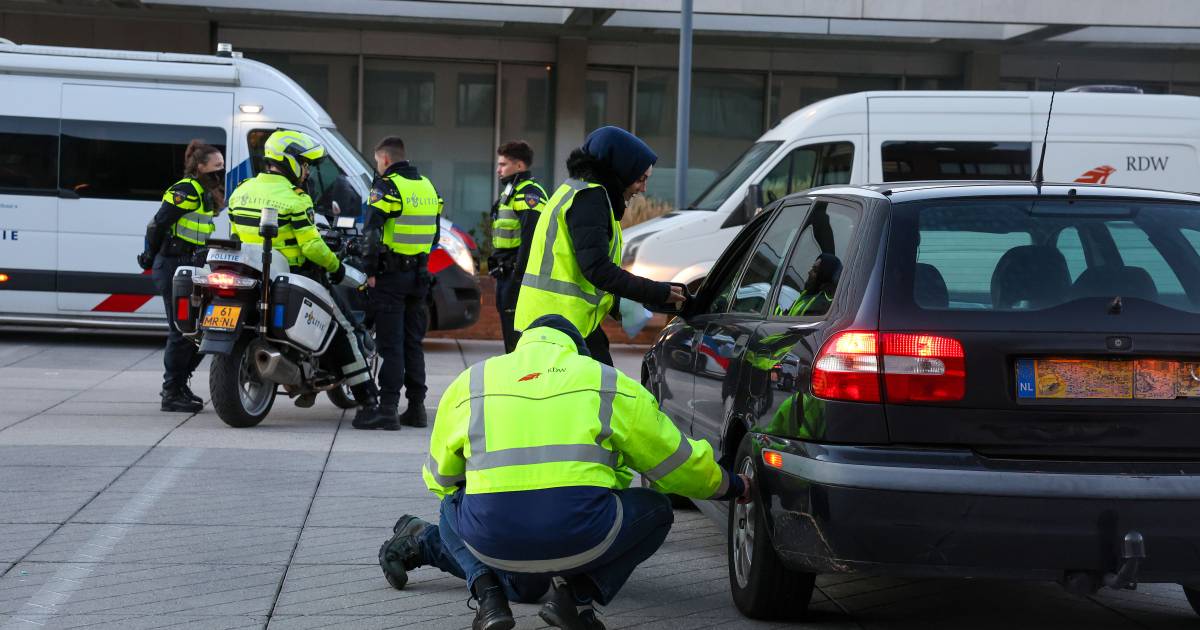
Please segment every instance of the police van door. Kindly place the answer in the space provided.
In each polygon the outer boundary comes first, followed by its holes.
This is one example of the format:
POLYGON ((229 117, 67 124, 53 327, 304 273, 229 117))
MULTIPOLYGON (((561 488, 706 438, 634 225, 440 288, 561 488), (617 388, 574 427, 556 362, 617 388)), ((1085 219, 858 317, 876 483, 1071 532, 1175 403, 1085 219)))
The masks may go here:
POLYGON ((0 106, 0 315, 18 321, 22 318, 48 315, 56 313, 55 279, 58 219, 58 150, 60 83, 43 78, 0 74, 0 94, 20 95, 20 98, 6 98, 0 106))
POLYGON ((106 318, 164 318, 162 305, 149 274, 136 265, 136 255, 143 250, 145 227, 159 208, 164 191, 183 176, 185 146, 195 138, 225 150, 233 113, 233 98, 230 92, 166 88, 140 88, 65 83, 62 93, 61 150, 61 196, 59 212, 57 291, 59 311, 76 314, 86 312, 106 318))

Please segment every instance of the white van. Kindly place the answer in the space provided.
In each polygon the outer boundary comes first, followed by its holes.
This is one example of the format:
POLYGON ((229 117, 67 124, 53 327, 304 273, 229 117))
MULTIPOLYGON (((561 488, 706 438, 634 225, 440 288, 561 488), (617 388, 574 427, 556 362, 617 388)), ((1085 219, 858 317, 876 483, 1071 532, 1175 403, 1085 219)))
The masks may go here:
MULTIPOLYGON (((320 139, 332 157, 320 170, 325 182, 341 181, 325 190, 366 199, 373 169, 336 129, 329 115, 297 84, 275 69, 228 52, 214 56, 12 45, 0 43, 0 179, 0 323, 39 324, 161 329, 166 317, 149 275, 141 272, 134 257, 142 251, 145 227, 160 205, 163 191, 182 176, 184 148, 194 138, 223 148, 228 169, 227 192, 254 174, 264 139, 278 126, 299 130, 320 139)), ((471 325, 479 316, 479 296, 469 244, 447 221, 443 221, 439 248, 431 255, 430 267, 438 279, 431 302, 431 327, 444 329, 471 325)), ((228 219, 222 212, 216 234, 227 234, 228 219)), ((340 204, 345 214, 360 212, 340 204)), ((318 196, 318 209, 330 201, 318 196)))
MULTIPOLYGON (((759 208, 787 194, 821 185, 879 183, 920 180, 1030 180, 1039 157, 1051 93, 933 91, 929 92, 865 92, 831 98, 798 110, 766 133, 705 190, 687 211, 674 212, 625 230, 624 266, 638 275, 697 286, 740 227, 759 208)), ((1200 191, 1200 97, 1071 91, 1056 94, 1044 170, 1046 181, 1141 187, 1184 192, 1200 191)))

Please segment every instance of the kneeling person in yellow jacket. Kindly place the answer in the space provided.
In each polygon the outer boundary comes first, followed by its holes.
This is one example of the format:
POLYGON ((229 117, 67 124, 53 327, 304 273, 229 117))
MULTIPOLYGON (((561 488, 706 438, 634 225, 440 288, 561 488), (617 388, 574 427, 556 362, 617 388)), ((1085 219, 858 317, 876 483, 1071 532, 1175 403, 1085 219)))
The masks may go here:
POLYGON ((439 526, 409 516, 401 517, 380 554, 381 565, 392 586, 403 587, 410 569, 429 564, 466 580, 479 605, 473 629, 504 630, 514 626, 508 600, 535 602, 552 586, 554 593, 539 613, 553 627, 603 629, 591 603, 609 604, 637 565, 652 556, 664 541, 674 518, 668 498, 656 490, 628 487, 634 471, 639 471, 659 490, 707 500, 749 496, 749 479, 723 471, 706 442, 686 439, 659 409, 654 396, 634 380, 589 357, 580 332, 561 315, 547 315, 533 322, 522 335, 514 352, 475 364, 457 377, 440 401, 423 476, 429 489, 442 498, 439 526))

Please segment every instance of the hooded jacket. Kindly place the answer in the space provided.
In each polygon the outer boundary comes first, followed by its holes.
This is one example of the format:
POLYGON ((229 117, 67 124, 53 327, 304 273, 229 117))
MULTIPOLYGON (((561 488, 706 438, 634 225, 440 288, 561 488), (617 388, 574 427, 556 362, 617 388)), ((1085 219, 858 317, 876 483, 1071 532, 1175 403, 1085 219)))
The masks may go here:
POLYGON ((647 304, 664 304, 670 296, 670 285, 631 274, 612 262, 608 253, 612 232, 608 214, 610 205, 618 221, 625 213, 624 190, 638 179, 657 158, 643 142, 628 134, 602 134, 603 142, 596 139, 607 127, 591 134, 583 147, 573 151, 567 161, 568 173, 571 178, 602 184, 603 189, 589 189, 578 192, 565 219, 575 251, 576 259, 585 278, 595 286, 620 298, 647 304))

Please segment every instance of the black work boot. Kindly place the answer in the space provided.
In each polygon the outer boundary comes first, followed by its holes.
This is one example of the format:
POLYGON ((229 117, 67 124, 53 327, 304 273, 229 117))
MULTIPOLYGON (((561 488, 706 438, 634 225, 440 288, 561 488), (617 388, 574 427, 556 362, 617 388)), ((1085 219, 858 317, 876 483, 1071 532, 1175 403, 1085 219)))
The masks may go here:
POLYGON ((179 387, 163 391, 160 409, 165 412, 176 412, 197 413, 203 409, 203 402, 189 398, 185 395, 179 387))
POLYGON ((317 395, 317 392, 307 392, 297 396, 294 400, 295 406, 301 408, 310 408, 314 406, 317 395))
POLYGON ((511 630, 515 625, 515 621, 507 599, 497 577, 491 573, 487 573, 477 578, 473 586, 474 594, 478 602, 478 607, 472 625, 472 630, 511 630))
POLYGON ((401 430, 400 424, 394 409, 381 408, 377 403, 360 406, 352 422, 352 428, 362 430, 379 429, 391 431, 401 430))
POLYGON ((203 399, 197 395, 191 390, 187 383, 183 383, 179 388, 180 392, 187 398, 191 400, 196 403, 203 405, 203 399))
POLYGON ((428 427, 427 416, 423 401, 420 402, 410 401, 404 413, 400 418, 400 422, 405 425, 418 428, 428 427))
POLYGON ((567 630, 605 630, 605 626, 596 616, 595 610, 590 603, 579 606, 573 589, 561 577, 555 577, 552 581, 553 588, 551 597, 542 607, 539 612, 541 619, 550 626, 567 630))
POLYGON ((389 584, 397 590, 403 589, 408 580, 407 572, 416 568, 423 564, 417 539, 431 524, 413 515, 404 515, 394 524, 392 537, 382 544, 378 557, 380 566, 389 584))

